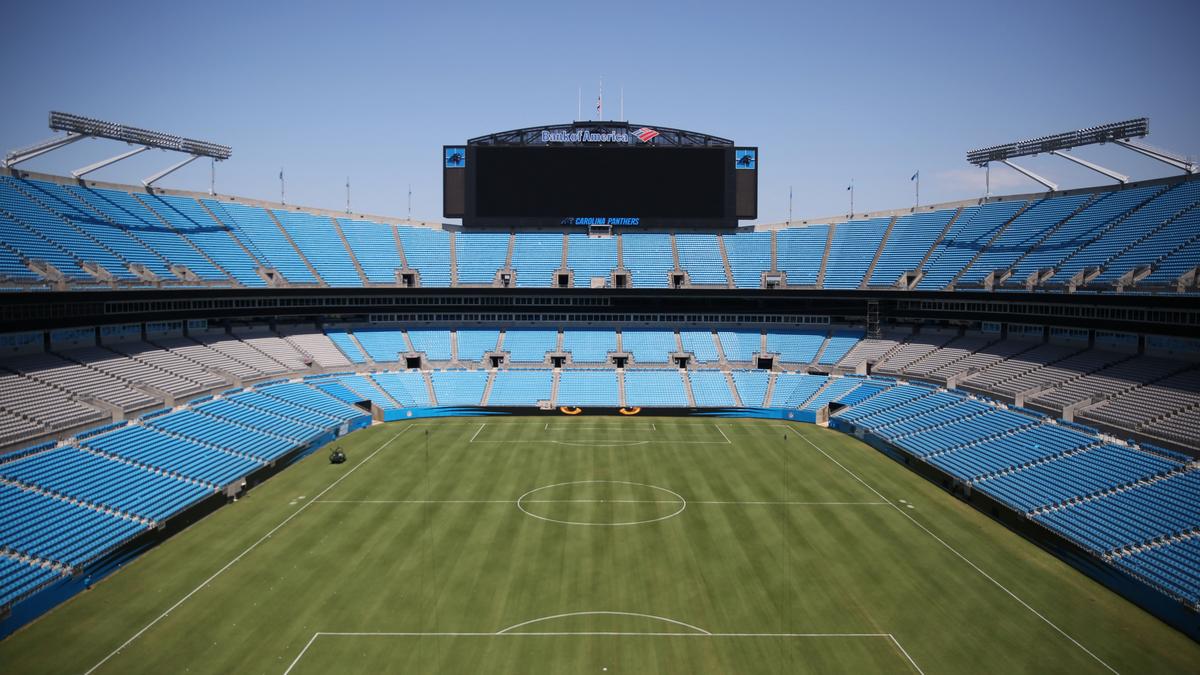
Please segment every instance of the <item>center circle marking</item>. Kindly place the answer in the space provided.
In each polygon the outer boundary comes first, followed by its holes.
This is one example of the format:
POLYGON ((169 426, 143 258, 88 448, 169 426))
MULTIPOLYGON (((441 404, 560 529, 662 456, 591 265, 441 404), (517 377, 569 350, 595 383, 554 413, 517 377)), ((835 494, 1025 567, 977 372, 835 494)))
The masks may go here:
POLYGON ((681 495, 671 490, 657 486, 629 481, 597 480, 586 480, 584 481, 571 481, 535 488, 521 495, 516 501, 517 508, 527 515, 540 520, 568 525, 593 526, 621 526, 645 524, 661 521, 677 516, 686 509, 687 502, 681 495), (659 491, 670 495, 679 501, 678 509, 669 514, 651 519, 610 523, 570 521, 551 518, 531 512, 525 508, 524 501, 532 495, 545 490, 570 485, 593 485, 596 484, 607 484, 637 486, 659 491))

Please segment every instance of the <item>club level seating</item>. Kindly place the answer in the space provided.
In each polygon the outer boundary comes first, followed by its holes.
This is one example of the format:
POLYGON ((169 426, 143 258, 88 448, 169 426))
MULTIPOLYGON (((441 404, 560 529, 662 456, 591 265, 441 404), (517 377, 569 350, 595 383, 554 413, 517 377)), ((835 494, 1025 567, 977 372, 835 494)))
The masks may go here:
POLYGON ((132 461, 142 466, 160 470, 168 474, 184 477, 218 487, 224 486, 260 467, 262 464, 243 455, 222 451, 145 426, 130 425, 116 431, 88 439, 80 444, 87 448, 111 456, 132 461))
POLYGON ((162 520, 185 507, 196 502, 215 491, 216 487, 186 480, 182 477, 71 447, 61 447, 0 465, 0 476, 30 486, 77 498, 99 508, 110 509, 156 521, 162 520))
POLYGON ((410 329, 406 331, 414 351, 424 353, 429 361, 449 361, 451 357, 451 339, 449 330, 426 330, 410 329))
POLYGON ((860 286, 891 219, 887 218, 878 218, 862 221, 854 221, 836 224, 827 260, 823 287, 833 289, 852 289, 860 286))
POLYGON ((496 370, 494 382, 487 401, 488 406, 533 406, 542 401, 550 401, 553 383, 551 369, 537 369, 535 370, 496 370))
POLYGON ((989 244, 961 275, 956 283, 964 285, 979 284, 989 274, 1011 268, 1024 252, 1033 248, 1050 232, 1092 198, 1092 194, 1054 197, 1040 200, 1033 203, 1013 219, 989 244))
POLYGON ((44 563, 23 560, 11 555, 0 554, 0 608, 6 607, 53 581, 63 578, 64 573, 44 563))
POLYGON ((614 407, 621 406, 616 371, 595 369, 563 369, 560 374, 556 404, 562 406, 593 406, 614 407))
POLYGON ((237 234, 241 243, 253 245, 253 251, 266 267, 276 270, 290 283, 314 285, 320 283, 296 248, 286 239, 271 213, 261 207, 253 207, 234 202, 221 202, 213 200, 202 200, 212 213, 225 215, 225 221, 237 234))
POLYGON ((1163 588, 1168 592, 1193 605, 1200 605, 1200 539, 1195 534, 1181 540, 1164 542, 1114 558, 1114 564, 1163 588))
POLYGON ((393 284, 397 282, 396 271, 403 268, 403 263, 399 255, 398 238, 392 226, 344 218, 338 218, 337 223, 350 246, 351 252, 359 263, 370 284, 393 284))
MULTIPOLYGON (((899 344, 911 334, 911 330, 906 332, 900 330, 890 329, 883 332, 882 336, 878 338, 864 338, 856 342, 847 350, 842 358, 834 363, 848 369, 853 369, 864 363, 876 363, 891 351, 897 348, 899 344)), ((822 363, 826 362, 823 354, 822 363)))
POLYGON ((717 235, 713 234, 688 234, 680 233, 675 235, 680 265, 687 273, 691 283, 697 285, 714 285, 727 286, 727 280, 717 235))
POLYGON ((1095 498, 1071 503, 1060 508, 1035 514, 1033 519, 1099 552, 1107 552, 1197 530, 1197 516, 1200 512, 1200 471, 1191 470, 1161 479, 1143 482, 1126 489, 1107 493, 1095 498))
POLYGON ((936 211, 902 216, 895 221, 884 245, 879 252, 878 260, 867 282, 867 287, 894 287, 905 272, 917 270, 926 253, 932 246, 955 214, 952 210, 936 211))
POLYGON ((553 273, 562 267, 563 235, 554 233, 515 233, 512 266, 516 274, 516 287, 550 287, 554 285, 553 273))
POLYGON ((802 407, 807 410, 816 410, 832 401, 841 400, 861 384, 860 379, 842 378, 830 378, 822 389, 817 392, 802 407))
POLYGON ((1046 461, 1026 466, 1018 466, 1012 472, 983 479, 978 485, 1019 509, 1027 512, 1044 506, 1061 503, 1080 495, 1088 495, 1152 477, 1178 468, 1179 464, 1150 454, 1133 451, 1115 445, 1100 445, 1069 454, 1055 456, 1046 461))
POLYGON ((747 363, 751 362, 754 354, 762 351, 762 344, 761 333, 757 331, 731 330, 720 330, 718 335, 726 360, 730 362, 747 363))
POLYGON ((450 245, 449 235, 446 231, 400 225, 396 227, 409 268, 417 270, 420 275, 420 285, 427 287, 447 287, 451 285, 450 245))
POLYGON ((488 379, 488 372, 482 371, 451 370, 453 371, 436 371, 431 374, 431 380, 434 388, 437 401, 439 406, 475 406, 480 405, 488 379))
POLYGON ((370 376, 374 383, 403 407, 429 407, 431 403, 424 376, 420 372, 407 371, 405 372, 375 373, 370 376))
POLYGON ((831 366, 841 361, 848 353, 864 336, 864 331, 857 329, 836 329, 831 332, 819 359, 819 364, 831 366))
POLYGON ((771 268, 771 232, 745 232, 723 237, 725 248, 735 287, 740 288, 760 288, 762 274, 771 268))
MULTIPOLYGON (((329 329, 325 333, 332 342, 352 364, 361 364, 366 362, 366 358, 363 352, 355 342, 345 330, 335 329, 329 329)), ((394 356, 390 360, 394 360, 394 356)))
POLYGON ((732 374, 738 394, 743 406, 754 407, 764 407, 765 399, 769 382, 769 375, 766 371, 758 370, 734 370, 732 374))
POLYGON ((670 362, 669 355, 678 350, 674 332, 661 330, 623 329, 621 335, 622 349, 633 357, 634 364, 665 364, 670 362))
POLYGON ((400 360, 400 355, 411 351, 402 331, 397 329, 377 328, 360 328, 353 331, 354 336, 358 343, 370 358, 377 363, 393 363, 400 360))
POLYGON ((276 209, 271 212, 295 245, 297 249, 325 283, 334 287, 353 287, 362 285, 362 279, 349 252, 339 241, 340 235, 332 220, 325 216, 317 216, 302 212, 276 209))
POLYGON ((460 329, 456 330, 457 348, 457 357, 459 361, 470 362, 476 362, 481 361, 486 353, 496 351, 499 335, 499 331, 495 329, 460 329))
POLYGON ((666 370, 625 370, 624 379, 626 395, 626 405, 636 407, 648 406, 665 407, 688 407, 688 399, 683 380, 677 370, 670 369, 666 370))
POLYGON ((737 405, 730 390, 725 374, 719 371, 703 370, 694 370, 687 372, 696 405, 700 407, 732 407, 737 405))
POLYGON ((507 254, 510 235, 505 233, 480 232, 464 236, 456 236, 455 246, 457 265, 457 280, 459 284, 474 284, 491 285, 500 269, 504 266, 507 254))
POLYGON ((0 483, 0 540, 7 551, 26 556, 32 556, 71 567, 78 566, 107 552, 148 529, 148 525, 143 522, 28 489, 0 483))
MULTIPOLYGON (((775 383, 771 398, 767 405, 775 407, 797 408, 802 406, 827 384, 829 378, 819 375, 810 375, 799 373, 782 373, 776 376, 775 383)), ((755 391, 750 391, 752 398, 757 395, 755 391)))
POLYGON ((284 367, 286 371, 295 371, 302 370, 308 366, 311 359, 287 341, 268 332, 247 332, 235 330, 234 334, 244 343, 284 367))
POLYGON ((273 461, 295 447, 292 442, 282 437, 236 424, 190 410, 182 410, 175 413, 158 417, 146 422, 147 427, 161 430, 180 437, 202 442, 225 450, 242 454, 267 462, 273 461))
POLYGON ((766 353, 779 354, 779 359, 782 363, 791 364, 808 364, 814 361, 826 341, 827 335, 824 330, 806 330, 804 331, 767 331, 766 336, 766 353))
POLYGON ((557 345, 558 330, 534 329, 508 329, 504 333, 502 351, 508 352, 510 361, 514 362, 535 363, 541 363, 545 361, 546 353, 555 349, 557 345))
POLYGON ((617 342, 615 330, 611 329, 564 329, 562 335, 562 350, 571 354, 574 363, 604 363, 607 359, 609 353, 617 350, 617 342))
POLYGON ((817 285, 830 225, 812 225, 784 229, 776 232, 776 247, 777 269, 786 274, 787 285, 797 287, 804 286, 813 287, 817 285))
POLYGON ((682 329, 679 332, 684 352, 690 352, 698 363, 713 363, 719 361, 719 355, 714 340, 713 333, 709 331, 686 330, 682 329))
POLYGON ((622 264, 630 272, 632 285, 638 288, 667 288, 669 284, 669 274, 676 267, 672 253, 671 235, 654 233, 629 233, 623 235, 622 264))
POLYGON ((599 277, 605 279, 605 286, 616 266, 616 240, 612 238, 597 238, 579 233, 570 233, 568 237, 568 266, 574 274, 574 288, 587 288, 591 286, 593 278, 599 277))

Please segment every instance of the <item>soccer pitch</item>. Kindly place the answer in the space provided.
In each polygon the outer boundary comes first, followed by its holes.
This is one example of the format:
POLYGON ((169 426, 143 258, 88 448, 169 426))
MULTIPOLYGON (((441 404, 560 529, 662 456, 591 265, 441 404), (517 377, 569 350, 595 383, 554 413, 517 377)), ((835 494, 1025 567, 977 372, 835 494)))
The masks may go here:
POLYGON ((7 673, 641 673, 1189 673, 1200 660, 1199 645, 852 437, 809 425, 760 420, 540 416, 439 419, 378 425, 339 440, 350 460, 332 466, 320 450, 0 644, 0 671, 7 673))

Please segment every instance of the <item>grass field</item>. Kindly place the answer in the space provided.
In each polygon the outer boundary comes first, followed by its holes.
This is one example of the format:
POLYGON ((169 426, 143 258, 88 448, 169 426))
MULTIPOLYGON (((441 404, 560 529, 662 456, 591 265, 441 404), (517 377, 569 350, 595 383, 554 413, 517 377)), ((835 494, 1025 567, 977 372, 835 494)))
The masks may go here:
POLYGON ((0 644, 0 672, 9 673, 648 673, 1195 673, 1200 646, 867 446, 849 437, 816 427, 764 421, 681 418, 538 418, 445 419, 378 425, 340 440, 350 461, 333 466, 320 451, 0 644))

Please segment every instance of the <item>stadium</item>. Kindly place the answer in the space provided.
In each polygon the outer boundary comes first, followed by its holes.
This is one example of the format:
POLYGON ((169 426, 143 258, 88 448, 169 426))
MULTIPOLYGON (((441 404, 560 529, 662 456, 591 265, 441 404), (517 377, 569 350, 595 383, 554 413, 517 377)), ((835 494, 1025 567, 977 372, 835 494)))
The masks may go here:
POLYGON ((162 185, 187 164, 232 161, 233 148, 117 121, 51 109, 51 139, 7 152, 0 187, 0 671, 17 673, 646 672, 727 673, 1192 672, 1200 654, 1200 167, 1186 156, 1147 144, 1148 118, 1106 122, 967 151, 970 166, 1018 171, 1038 189, 780 222, 759 219, 773 142, 603 117, 493 131, 484 112, 463 137, 442 139, 425 172, 440 176, 441 218, 421 220, 162 185), (97 180, 93 174, 149 149, 173 154, 171 163, 142 182, 97 180), (129 146, 73 172, 35 168, 76 141, 129 146), (1066 188, 1022 165, 1035 155, 1078 164, 1105 179, 1066 188), (1100 145, 1156 163, 1157 175, 1138 179, 1081 158, 1100 145))

